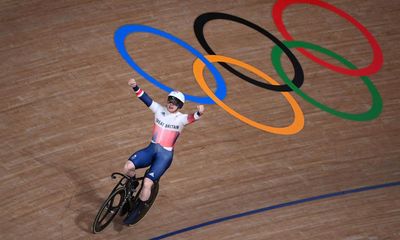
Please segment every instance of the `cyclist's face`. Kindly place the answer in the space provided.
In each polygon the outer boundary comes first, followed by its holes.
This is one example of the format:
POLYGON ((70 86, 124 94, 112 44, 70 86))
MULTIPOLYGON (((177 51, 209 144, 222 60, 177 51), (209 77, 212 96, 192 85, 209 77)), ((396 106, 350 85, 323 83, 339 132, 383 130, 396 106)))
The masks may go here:
POLYGON ((166 106, 168 111, 171 113, 173 113, 177 111, 178 110, 178 106, 177 106, 173 103, 169 101, 167 101, 167 106, 166 106))

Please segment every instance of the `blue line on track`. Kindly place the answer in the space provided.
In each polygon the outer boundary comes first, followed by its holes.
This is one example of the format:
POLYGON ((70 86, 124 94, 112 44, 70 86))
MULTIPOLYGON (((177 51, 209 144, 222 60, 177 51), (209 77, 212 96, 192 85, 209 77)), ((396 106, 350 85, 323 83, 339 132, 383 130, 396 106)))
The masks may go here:
POLYGON ((331 193, 321 195, 308 198, 305 198, 275 205, 254 210, 220 218, 209 221, 185 228, 171 232, 153 238, 150 240, 157 240, 166 238, 186 232, 190 231, 211 225, 217 224, 223 222, 260 213, 272 210, 291 206, 304 203, 309 202, 340 196, 356 193, 374 190, 384 188, 398 186, 400 185, 400 181, 396 181, 398 182, 393 182, 377 185, 362 187, 354 189, 347 190, 331 193))

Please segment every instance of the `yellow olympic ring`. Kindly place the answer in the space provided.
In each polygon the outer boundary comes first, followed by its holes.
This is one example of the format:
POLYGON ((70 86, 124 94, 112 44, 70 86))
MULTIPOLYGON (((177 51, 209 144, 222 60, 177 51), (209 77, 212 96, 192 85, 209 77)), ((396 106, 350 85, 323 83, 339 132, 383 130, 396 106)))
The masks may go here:
MULTIPOLYGON (((207 84, 204 78, 203 72, 205 65, 201 60, 197 58, 193 64, 193 72, 196 80, 204 92, 217 104, 227 112, 238 119, 247 124, 251 126, 267 132, 284 135, 288 135, 295 134, 302 130, 304 126, 304 116, 302 111, 300 107, 293 97, 287 92, 281 92, 290 104, 294 112, 294 120, 292 124, 286 127, 280 128, 268 126, 257 122, 250 119, 240 114, 228 106, 216 96, 207 84)), ((205 55, 206 59, 212 63, 219 62, 223 62, 232 64, 243 68, 253 73, 262 78, 268 82, 275 85, 279 85, 280 84, 260 70, 250 65, 239 60, 219 55, 205 55)))

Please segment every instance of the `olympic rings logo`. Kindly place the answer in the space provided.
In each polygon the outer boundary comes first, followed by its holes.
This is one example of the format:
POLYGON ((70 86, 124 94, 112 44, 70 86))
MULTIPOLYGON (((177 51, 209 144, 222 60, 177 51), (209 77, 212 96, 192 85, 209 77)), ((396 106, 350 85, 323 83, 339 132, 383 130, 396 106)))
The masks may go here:
POLYGON ((194 23, 194 29, 196 37, 204 49, 209 55, 204 55, 182 40, 164 31, 145 25, 123 25, 115 32, 114 41, 117 49, 125 61, 143 77, 164 91, 169 92, 173 89, 161 83, 146 72, 132 60, 124 45, 125 38, 130 34, 140 32, 154 34, 169 40, 181 46, 197 57, 193 64, 193 71, 196 81, 207 96, 194 96, 185 94, 187 100, 203 104, 216 104, 236 118, 249 125, 264 131, 277 134, 290 135, 301 131, 304 126, 304 116, 301 108, 289 92, 294 91, 305 100, 324 111, 341 118, 356 121, 367 121, 377 118, 382 110, 382 99, 377 89, 367 75, 375 73, 380 69, 383 63, 383 56, 379 44, 369 31, 361 24, 347 13, 327 3, 317 0, 278 0, 273 7, 272 15, 277 28, 287 41, 281 41, 265 29, 253 23, 239 17, 223 13, 212 12, 203 14, 197 17, 194 23), (284 9, 293 4, 309 4, 321 7, 337 14, 357 27, 368 41, 373 51, 373 61, 369 66, 359 69, 349 61, 338 54, 320 46, 308 42, 294 41, 286 29, 282 19, 284 9), (372 105, 368 111, 356 114, 338 111, 322 104, 309 96, 300 89, 304 81, 304 76, 302 68, 298 60, 290 50, 292 48, 298 48, 301 53, 315 62, 338 73, 354 76, 359 76, 367 87, 372 97, 372 105), (271 60, 278 74, 286 84, 282 85, 260 70, 239 60, 224 56, 218 55, 212 50, 205 39, 203 30, 206 23, 217 19, 222 19, 242 24, 264 35, 276 44, 271 50, 271 60), (280 128, 265 125, 252 120, 238 113, 223 102, 226 95, 226 87, 224 79, 212 63, 217 62, 227 70, 244 80, 259 87, 274 91, 281 92, 290 104, 294 112, 294 120, 292 124, 286 127, 280 128), (293 79, 289 79, 284 71, 280 59, 283 52, 288 57, 293 66, 295 74, 293 79), (316 51, 338 60, 346 67, 333 65, 313 55, 305 49, 316 51), (216 81, 216 88, 215 93, 210 89, 203 77, 203 71, 205 67, 209 69, 216 81), (237 66, 249 71, 264 79, 266 83, 258 81, 245 75, 231 67, 229 64, 237 66))

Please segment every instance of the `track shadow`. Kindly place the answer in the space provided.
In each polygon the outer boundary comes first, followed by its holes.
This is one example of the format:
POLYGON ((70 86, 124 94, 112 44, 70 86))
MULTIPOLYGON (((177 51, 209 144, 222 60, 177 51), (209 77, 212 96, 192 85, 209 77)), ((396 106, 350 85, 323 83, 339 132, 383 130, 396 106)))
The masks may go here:
POLYGON ((78 203, 79 206, 83 207, 79 209, 79 213, 74 219, 76 226, 83 231, 90 233, 92 233, 92 223, 96 215, 96 212, 101 205, 104 200, 106 196, 100 196, 93 185, 89 181, 89 183, 82 184, 79 180, 83 178, 79 172, 74 170, 68 169, 63 169, 63 173, 73 182, 76 187, 76 192, 79 194, 74 195, 71 200, 78 203), (80 210, 83 209, 83 211, 80 210))

